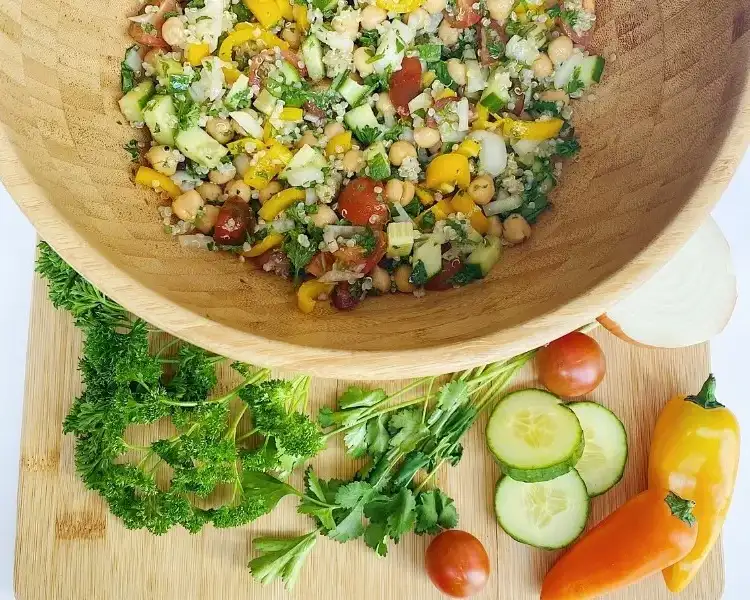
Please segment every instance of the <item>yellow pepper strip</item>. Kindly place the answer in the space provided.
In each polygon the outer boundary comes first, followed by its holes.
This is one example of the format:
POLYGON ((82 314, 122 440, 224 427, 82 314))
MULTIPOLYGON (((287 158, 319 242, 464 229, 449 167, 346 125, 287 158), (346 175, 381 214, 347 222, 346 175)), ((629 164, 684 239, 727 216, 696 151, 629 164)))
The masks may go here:
POLYGON ((290 21, 294 20, 292 4, 287 0, 275 0, 278 6, 282 16, 285 20, 290 21))
POLYGON ((276 131, 271 124, 269 119, 264 123, 263 136, 263 140, 265 144, 270 145, 275 141, 276 137, 276 131))
POLYGON ((322 296, 328 296, 334 288, 334 284, 322 283, 316 280, 310 280, 304 282, 297 291, 297 301, 298 307, 303 313, 308 314, 312 312, 318 301, 322 296))
POLYGON ((434 71, 427 71, 423 73, 421 81, 423 89, 424 88, 430 87, 435 80, 436 79, 436 75, 434 71))
POLYGON ((328 142, 326 146, 326 153, 328 156, 345 153, 352 148, 352 132, 347 130, 341 133, 334 135, 328 142))
POLYGON ((437 99, 442 99, 455 97, 458 95, 454 91, 448 88, 446 88, 438 94, 437 99))
POLYGON ((208 43, 197 43, 193 44, 189 44, 186 50, 186 58, 190 65, 195 66, 200 66, 203 58, 205 58, 210 55, 210 49, 208 43))
POLYGON ((459 146, 456 150, 456 152, 465 156, 468 158, 474 158, 478 157, 481 149, 481 145, 475 140, 471 139, 466 139, 461 142, 459 146))
POLYGON ((227 144, 227 147, 232 155, 236 156, 240 154, 264 148, 265 144, 260 140, 250 137, 244 137, 227 144))
POLYGON ((472 130, 481 130, 486 129, 489 119, 489 110, 485 107, 479 104, 475 108, 477 115, 476 119, 472 122, 472 130))
POLYGON ((168 177, 150 168, 141 166, 138 170, 135 177, 135 182, 146 187, 157 190, 164 190, 167 194, 174 199, 182 194, 181 189, 168 177))
POLYGON ((240 78, 241 72, 233 67, 222 67, 226 83, 232 84, 240 78))
POLYGON ((305 200, 306 194, 304 190, 294 188, 290 188, 277 193, 273 196, 262 206, 258 212, 259 216, 266 221, 270 221, 293 204, 305 200))
POLYGON ((564 123, 563 119, 553 118, 545 120, 529 121, 516 120, 507 118, 502 120, 503 136, 516 139, 537 140, 544 140, 552 138, 558 135, 564 123))
POLYGON ((399 14, 410 13, 414 11, 422 5, 425 0, 376 0, 377 6, 389 12, 394 12, 399 14))
POLYGON ((280 246, 284 239, 283 235, 276 233, 272 233, 264 237, 262 241, 253 246, 250 250, 243 252, 243 256, 248 257, 256 257, 261 255, 271 249, 280 246))
POLYGON ((462 213, 468 218, 471 225, 476 231, 483 235, 489 230, 489 221, 478 205, 476 205, 469 195, 460 191, 452 198, 451 203, 454 212, 462 213))
POLYGON ((244 0, 244 4, 256 18, 263 28, 269 29, 278 23, 282 18, 282 11, 279 4, 274 0, 244 0))
POLYGON ((293 156, 292 152, 283 145, 273 141, 267 148, 267 150, 259 152, 258 162, 247 171, 244 177, 245 183, 251 187, 260 190, 279 174, 284 167, 290 162, 293 156))
POLYGON ((653 434, 649 458, 648 487, 665 486, 681 497, 695 502, 693 513, 698 523, 698 536, 693 549, 681 560, 663 571, 663 576, 670 591, 677 593, 684 589, 694 577, 717 540, 729 508, 737 476, 740 448, 740 434, 738 421, 731 411, 718 402, 714 395, 716 380, 710 374, 697 396, 676 396, 666 404, 657 421, 653 434))
POLYGON ((293 108, 283 108, 280 114, 280 119, 284 121, 291 122, 298 122, 303 120, 304 116, 304 111, 300 108, 293 108))
POLYGON ((233 49, 238 46, 250 41, 254 41, 259 42, 268 47, 278 47, 282 49, 289 49, 288 43, 269 32, 265 31, 256 24, 240 23, 235 28, 224 40, 219 49, 219 58, 227 62, 231 62, 233 49))
POLYGON ((307 12, 307 6, 303 6, 295 4, 292 9, 293 18, 300 30, 303 32, 307 31, 310 25, 307 12))
POLYGON ((419 215, 416 219, 417 225, 420 225, 424 217, 427 213, 431 213, 434 217, 436 221, 441 220, 445 220, 449 215, 454 213, 455 211, 449 201, 445 199, 441 199, 430 208, 419 215))
POLYGON ((421 187, 417 187, 415 192, 421 204, 425 206, 429 206, 435 202, 433 194, 429 191, 421 187))
POLYGON ((470 180, 470 169, 468 159, 466 156, 456 153, 449 153, 438 156, 430 162, 427 168, 425 185, 429 188, 444 193, 449 193, 453 191, 457 185, 462 189, 468 187, 470 180))

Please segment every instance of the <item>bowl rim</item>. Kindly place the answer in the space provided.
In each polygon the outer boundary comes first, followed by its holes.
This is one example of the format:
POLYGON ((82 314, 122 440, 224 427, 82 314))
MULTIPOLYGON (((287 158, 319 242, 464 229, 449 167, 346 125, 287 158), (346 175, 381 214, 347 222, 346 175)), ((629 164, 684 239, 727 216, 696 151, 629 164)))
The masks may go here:
POLYGON ((465 341, 442 344, 416 350, 377 351, 317 348, 267 338, 248 332, 241 332, 184 307, 142 284, 111 262, 66 221, 48 198, 43 188, 36 184, 17 153, 5 130, 5 125, 0 121, 0 180, 40 235, 70 264, 92 283, 131 312, 170 334, 235 360, 307 373, 324 378, 372 380, 408 378, 441 374, 478 366, 525 352, 589 323, 655 272, 677 251, 706 218, 728 184, 750 141, 750 77, 746 77, 743 88, 738 95, 738 104, 715 154, 686 204, 654 238, 619 269, 570 301, 524 322, 465 341), (715 168, 719 174, 710 176, 715 168))

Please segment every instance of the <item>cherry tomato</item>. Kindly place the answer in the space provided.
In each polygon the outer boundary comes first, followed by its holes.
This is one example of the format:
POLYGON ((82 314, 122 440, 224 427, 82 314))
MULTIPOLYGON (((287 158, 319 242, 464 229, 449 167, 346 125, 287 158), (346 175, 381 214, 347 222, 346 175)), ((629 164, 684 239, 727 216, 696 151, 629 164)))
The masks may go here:
POLYGON ((251 259, 252 263, 265 272, 273 273, 285 279, 291 278, 291 263, 289 259, 283 251, 279 249, 272 249, 257 257, 251 259))
POLYGON ((559 23, 565 34, 570 37, 574 44, 587 48, 591 41, 594 29, 593 27, 582 34, 578 34, 564 19, 558 19, 559 23))
POLYGON ((425 289, 431 291, 441 291, 451 289, 453 288, 452 278, 461 270, 463 264, 459 258, 456 258, 451 261, 443 260, 442 264, 442 268, 440 272, 428 281, 425 285, 425 289))
POLYGON ((235 246, 242 245, 246 240, 246 231, 255 227, 255 218, 247 202, 238 197, 234 196, 226 200, 221 208, 215 225, 213 238, 218 244, 235 246))
POLYGON ((575 397, 591 392, 600 384, 605 375, 606 367, 604 354, 596 341, 592 338, 580 332, 572 332, 552 342, 538 351, 536 359, 540 380, 545 387, 555 394, 567 397, 575 397))
POLYGON ((388 220, 389 216, 388 205, 382 200, 382 194, 375 191, 376 186, 382 188, 382 184, 366 177, 360 177, 351 181, 342 191, 338 200, 338 207, 340 216, 355 225, 382 228, 388 220))
POLYGON ((342 247, 334 253, 336 259, 346 264, 350 269, 367 274, 381 261, 386 252, 386 245, 385 236, 379 231, 375 231, 374 234, 376 241, 375 247, 370 254, 366 254, 363 248, 358 246, 348 247, 342 247))
POLYGON ((504 54, 505 45, 509 39, 503 27, 493 19, 488 27, 478 24, 480 42, 479 51, 480 62, 484 65, 488 66, 497 63, 504 54))
POLYGON ((458 530, 446 530, 431 541, 426 551, 425 564, 428 575, 435 586, 444 593, 450 596, 463 598, 476 594, 483 589, 488 579, 490 571, 489 557, 482 543, 470 533, 458 530))
POLYGON ((331 269, 334 263, 334 258, 332 254, 328 252, 320 252, 315 255, 305 269, 307 273, 311 274, 316 278, 318 278, 331 269))
POLYGON ((169 12, 179 12, 179 8, 177 4, 176 0, 152 0, 148 5, 155 5, 159 7, 158 12, 152 14, 147 22, 148 26, 144 29, 144 24, 132 22, 129 27, 129 34, 137 43, 154 48, 170 49, 170 47, 164 40, 161 35, 161 28, 165 20, 165 14, 169 12))
POLYGON ((460 29, 468 28, 478 23, 481 19, 481 13, 476 10, 473 5, 476 3, 476 0, 456 0, 454 9, 452 13, 445 11, 445 18, 452 27, 460 29))
POLYGON ((415 57, 409 57, 402 60, 401 69, 391 74, 389 95, 392 103, 401 116, 405 116, 409 115, 408 103, 416 97, 422 91, 422 67, 419 59, 415 57))
POLYGON ((332 305, 339 310, 351 310, 357 307, 364 298, 364 295, 360 296, 357 296, 352 293, 352 286, 347 282, 339 282, 334 289, 332 294, 331 301, 332 305))

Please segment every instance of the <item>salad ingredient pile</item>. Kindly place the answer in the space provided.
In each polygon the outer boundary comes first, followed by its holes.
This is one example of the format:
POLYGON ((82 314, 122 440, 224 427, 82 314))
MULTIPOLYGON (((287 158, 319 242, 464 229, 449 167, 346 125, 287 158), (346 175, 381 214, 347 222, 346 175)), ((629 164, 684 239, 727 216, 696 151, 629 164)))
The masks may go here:
POLYGON ((152 0, 139 15, 130 18, 130 35, 136 40, 123 59, 121 112, 133 126, 148 130, 151 144, 131 142, 127 146, 138 166, 134 181, 159 191, 172 205, 159 207, 165 226, 184 246, 233 252, 262 269, 296 282, 298 305, 303 312, 313 312, 318 300, 330 297, 337 310, 354 309, 367 295, 448 290, 485 277, 501 257, 503 247, 528 240, 533 222, 550 206, 548 197, 560 177, 564 159, 575 155, 580 147, 571 123, 573 103, 601 78, 604 60, 586 50, 595 24, 593 0, 563 0, 560 4, 531 0, 450 0, 309 0, 189 0, 152 0))

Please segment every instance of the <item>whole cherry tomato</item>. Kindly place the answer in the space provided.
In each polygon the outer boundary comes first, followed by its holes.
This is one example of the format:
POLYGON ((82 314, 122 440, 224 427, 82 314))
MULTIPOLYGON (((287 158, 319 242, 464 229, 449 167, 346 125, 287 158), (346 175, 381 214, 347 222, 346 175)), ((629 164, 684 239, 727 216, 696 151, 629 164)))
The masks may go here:
POLYGON ((133 39, 140 44, 155 48, 169 49, 170 47, 165 41, 161 34, 161 28, 164 23, 166 13, 180 11, 176 0, 152 0, 148 5, 154 5, 159 7, 158 11, 151 14, 150 18, 144 23, 131 22, 128 32, 133 39))
POLYGON ((422 67, 419 59, 415 57, 407 57, 402 62, 401 69, 391 74, 389 95, 392 103, 400 115, 405 116, 409 115, 408 103, 416 97, 422 91, 422 67))
POLYGON ((475 0, 456 0, 455 7, 452 12, 445 11, 445 18, 452 27, 460 29, 468 28, 478 23, 481 19, 481 13, 474 8, 475 0))
POLYGON ((567 397, 575 397, 591 392, 600 384, 605 375, 606 369, 605 357, 598 343, 592 338, 580 332, 572 332, 552 342, 538 351, 536 359, 540 380, 545 387, 555 394, 567 397))
POLYGON ((342 191, 338 199, 338 211, 342 218, 347 220, 355 225, 382 228, 388 220, 389 216, 388 206, 384 201, 382 195, 383 185, 367 177, 360 177, 351 181, 342 191), (382 192, 376 192, 374 188, 380 188, 382 192))
POLYGON ((425 564, 427 572, 434 585, 445 594, 454 597, 464 598, 480 592, 484 587, 488 579, 490 571, 489 557, 482 543, 470 533, 458 530, 446 530, 435 538, 428 546, 425 557, 425 564))

